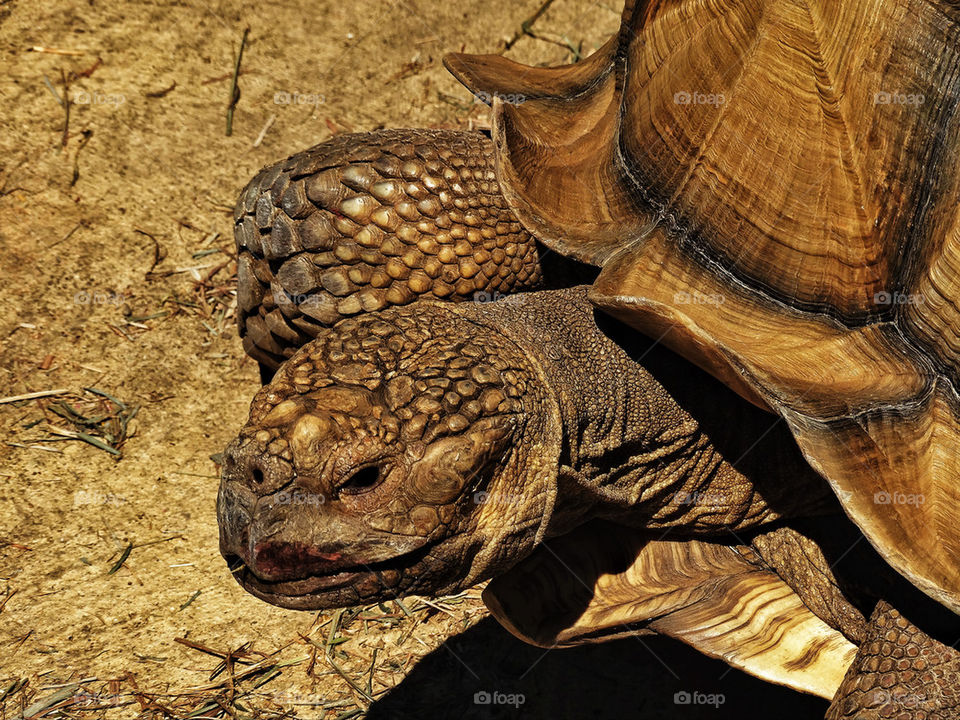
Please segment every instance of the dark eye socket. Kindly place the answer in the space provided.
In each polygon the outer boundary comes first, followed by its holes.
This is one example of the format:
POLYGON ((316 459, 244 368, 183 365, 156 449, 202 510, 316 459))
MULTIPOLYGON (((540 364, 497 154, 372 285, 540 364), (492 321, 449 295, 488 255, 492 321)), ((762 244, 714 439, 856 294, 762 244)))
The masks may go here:
POLYGON ((355 495, 369 491, 376 487, 381 481, 383 474, 380 467, 375 465, 371 465, 356 470, 338 489, 339 493, 346 495, 355 495))

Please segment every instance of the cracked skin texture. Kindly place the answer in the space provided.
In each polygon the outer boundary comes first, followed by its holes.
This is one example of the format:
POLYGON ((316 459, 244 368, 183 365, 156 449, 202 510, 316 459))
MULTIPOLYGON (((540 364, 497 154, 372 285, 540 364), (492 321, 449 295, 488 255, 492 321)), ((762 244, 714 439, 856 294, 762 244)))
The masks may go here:
POLYGON ((533 542, 548 508, 546 493, 530 495, 529 501, 486 537, 466 511, 471 501, 464 491, 498 469, 508 481, 518 476, 515 467, 526 466, 535 476, 540 462, 525 443, 507 444, 519 434, 548 435, 539 406, 543 401, 529 381, 536 370, 507 338, 492 334, 442 348, 443 339, 471 336, 469 323, 456 321, 444 305, 350 320, 301 349, 256 397, 248 423, 228 450, 220 503, 222 549, 236 553, 260 578, 282 584, 248 586, 255 594, 302 593, 279 602, 292 607, 324 607, 410 592, 438 592, 475 572, 457 559, 510 553, 527 534, 533 542), (321 587, 305 596, 299 586, 281 583, 311 573, 337 574, 345 568, 358 571, 333 588, 321 587), (319 503, 287 505, 276 502, 277 493, 294 487, 296 494, 320 499, 319 503), (315 548, 310 557, 299 556, 290 546, 315 548), (528 409, 539 410, 524 418, 521 393, 528 409))

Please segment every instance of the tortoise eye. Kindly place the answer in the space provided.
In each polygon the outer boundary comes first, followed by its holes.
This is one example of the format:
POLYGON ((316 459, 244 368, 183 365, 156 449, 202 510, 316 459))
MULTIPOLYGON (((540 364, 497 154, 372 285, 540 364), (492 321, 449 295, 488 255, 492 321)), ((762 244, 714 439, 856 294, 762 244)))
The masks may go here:
POLYGON ((339 486, 338 493, 346 495, 354 495, 370 491, 378 485, 381 481, 383 474, 380 467, 375 465, 371 465, 359 469, 352 474, 346 481, 339 486))

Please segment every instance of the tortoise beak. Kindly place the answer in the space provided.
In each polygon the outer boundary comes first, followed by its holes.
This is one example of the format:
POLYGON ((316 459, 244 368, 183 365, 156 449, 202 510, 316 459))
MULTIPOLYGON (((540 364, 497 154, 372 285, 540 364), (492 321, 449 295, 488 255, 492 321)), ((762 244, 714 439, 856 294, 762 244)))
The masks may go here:
POLYGON ((256 498, 238 483, 226 478, 221 483, 218 501, 218 518, 220 530, 220 551, 227 559, 240 561, 257 577, 270 583, 336 574, 347 568, 360 568, 402 556, 423 547, 428 541, 427 537, 392 534, 372 529, 359 518, 346 515, 332 506, 328 507, 308 493, 294 490, 277 492, 269 496, 256 498))

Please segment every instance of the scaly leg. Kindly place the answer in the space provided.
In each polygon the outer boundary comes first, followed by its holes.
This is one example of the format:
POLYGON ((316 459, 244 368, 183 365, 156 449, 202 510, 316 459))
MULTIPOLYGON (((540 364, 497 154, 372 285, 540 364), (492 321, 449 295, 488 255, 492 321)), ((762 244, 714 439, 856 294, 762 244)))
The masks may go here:
POLYGON ((844 679, 826 716, 826 720, 872 720, 889 719, 919 720, 955 720, 960 717, 960 652, 927 635, 886 602, 880 601, 871 615, 866 637, 844 679))
POLYGON ((235 233, 238 251, 238 320, 245 351, 260 362, 265 381, 292 352, 343 318, 407 303, 419 298, 484 300, 540 285, 541 275, 536 240, 522 228, 500 192, 495 176, 492 142, 479 133, 438 130, 389 130, 340 136, 261 170, 242 193, 235 211, 235 233))

